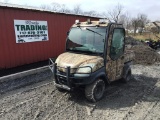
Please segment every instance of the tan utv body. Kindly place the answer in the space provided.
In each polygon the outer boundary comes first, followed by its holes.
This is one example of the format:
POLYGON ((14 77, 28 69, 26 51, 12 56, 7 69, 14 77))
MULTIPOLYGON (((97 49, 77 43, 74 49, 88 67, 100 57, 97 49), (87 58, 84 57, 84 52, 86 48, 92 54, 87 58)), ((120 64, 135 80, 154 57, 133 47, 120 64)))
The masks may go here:
POLYGON ((54 76, 55 84, 58 90, 62 91, 64 89, 70 91, 74 90, 75 87, 81 87, 85 89, 85 93, 86 97, 89 101, 96 102, 102 98, 105 90, 106 85, 113 81, 117 80, 121 80, 125 82, 129 81, 131 74, 131 70, 130 65, 132 64, 132 60, 134 56, 134 52, 125 50, 125 31, 121 24, 111 23, 104 20, 98 21, 77 22, 73 25, 69 31, 66 43, 66 52, 59 55, 55 62, 55 64, 50 58, 50 62, 49 66, 52 71, 54 76))

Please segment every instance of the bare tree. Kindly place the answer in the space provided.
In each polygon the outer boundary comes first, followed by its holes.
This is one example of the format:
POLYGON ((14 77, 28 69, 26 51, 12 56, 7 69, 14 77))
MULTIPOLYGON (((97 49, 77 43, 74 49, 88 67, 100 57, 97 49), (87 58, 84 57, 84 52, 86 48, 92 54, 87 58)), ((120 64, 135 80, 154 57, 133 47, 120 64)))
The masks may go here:
POLYGON ((136 31, 138 27, 140 22, 138 18, 132 18, 131 23, 132 21, 132 25, 134 29, 134 36, 136 33, 136 31))
POLYGON ((125 25, 126 20, 127 16, 124 14, 123 14, 119 16, 119 22, 118 23, 125 25))
POLYGON ((53 2, 51 5, 53 11, 59 12, 61 8, 61 5, 59 3, 53 2))
POLYGON ((138 14, 138 18, 140 21, 139 27, 144 28, 147 23, 149 22, 148 18, 146 14, 138 14))
POLYGON ((93 10, 91 11, 89 11, 83 12, 83 16, 84 15, 90 16, 97 17, 101 15, 97 12, 93 10))
POLYGON ((155 34, 159 34, 159 29, 157 27, 153 27, 149 29, 151 30, 150 31, 154 34, 157 35, 155 34))
POLYGON ((67 13, 71 13, 71 10, 67 8, 65 4, 53 3, 50 5, 43 4, 39 7, 46 10, 49 10, 58 12, 67 13))
POLYGON ((60 12, 64 12, 65 14, 66 9, 67 9, 65 4, 61 4, 60 7, 60 12))
POLYGON ((67 9, 66 8, 65 13, 67 13, 71 14, 73 12, 69 9, 67 9))
POLYGON ((108 11, 109 19, 112 20, 117 23, 119 22, 119 18, 123 11, 123 7, 124 8, 121 4, 118 3, 113 9, 108 11))
POLYGON ((74 14, 82 14, 82 11, 81 6, 82 5, 78 4, 74 6, 73 11, 74 14))
POLYGON ((125 25, 126 29, 127 29, 131 28, 132 24, 131 21, 131 17, 129 13, 130 12, 126 12, 125 14, 126 16, 125 21, 125 25))
POLYGON ((141 34, 143 29, 145 26, 149 21, 149 18, 148 20, 147 15, 143 14, 142 15, 141 13, 137 15, 137 17, 132 19, 132 25, 134 29, 134 36, 136 33, 136 29, 137 31, 138 27, 141 29, 139 32, 141 34))
POLYGON ((59 12, 66 13, 71 13, 71 10, 67 8, 65 4, 61 4, 60 7, 59 12))
POLYGON ((129 13, 127 12, 125 12, 125 13, 119 16, 119 23, 122 24, 123 24, 123 26, 127 29, 131 28, 131 17, 129 13))
POLYGON ((39 7, 42 8, 40 9, 51 10, 51 6, 43 4, 39 7))

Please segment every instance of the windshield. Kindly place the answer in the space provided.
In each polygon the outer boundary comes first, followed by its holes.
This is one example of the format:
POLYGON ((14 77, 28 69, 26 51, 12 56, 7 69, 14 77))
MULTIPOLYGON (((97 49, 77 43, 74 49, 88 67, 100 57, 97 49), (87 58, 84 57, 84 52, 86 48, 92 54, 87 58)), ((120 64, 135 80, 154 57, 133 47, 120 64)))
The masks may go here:
POLYGON ((71 29, 67 39, 67 50, 74 51, 86 52, 93 53, 103 53, 104 49, 104 45, 106 32, 106 27, 100 27, 102 28, 96 27, 98 28, 94 27, 76 27, 78 28, 73 28, 71 29))

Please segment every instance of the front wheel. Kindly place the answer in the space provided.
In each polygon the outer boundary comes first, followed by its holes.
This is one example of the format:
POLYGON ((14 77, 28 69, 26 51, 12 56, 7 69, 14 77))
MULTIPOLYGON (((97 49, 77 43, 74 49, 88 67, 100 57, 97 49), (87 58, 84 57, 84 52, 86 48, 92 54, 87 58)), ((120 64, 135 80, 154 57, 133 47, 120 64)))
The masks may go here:
POLYGON ((103 96, 105 89, 105 82, 101 79, 97 79, 96 81, 91 84, 86 86, 85 89, 85 95, 88 100, 92 102, 96 102, 100 100, 103 96))

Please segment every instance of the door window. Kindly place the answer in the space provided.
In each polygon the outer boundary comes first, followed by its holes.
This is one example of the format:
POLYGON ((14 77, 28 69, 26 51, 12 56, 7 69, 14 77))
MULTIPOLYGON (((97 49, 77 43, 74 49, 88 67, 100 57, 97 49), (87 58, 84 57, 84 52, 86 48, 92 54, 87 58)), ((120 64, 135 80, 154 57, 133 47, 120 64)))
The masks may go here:
POLYGON ((112 40, 110 53, 110 57, 114 60, 118 59, 123 53, 124 51, 124 40, 125 34, 124 29, 119 28, 115 28, 117 29, 114 29, 112 40))

